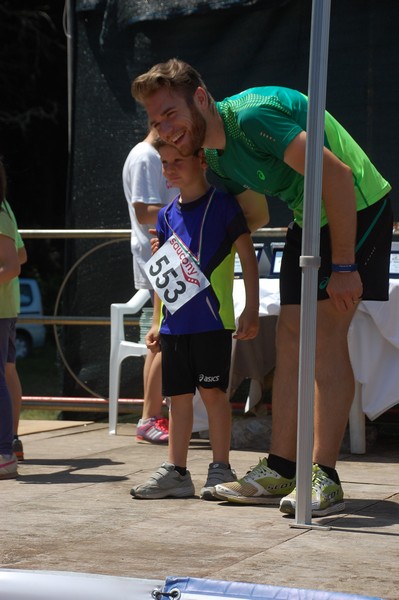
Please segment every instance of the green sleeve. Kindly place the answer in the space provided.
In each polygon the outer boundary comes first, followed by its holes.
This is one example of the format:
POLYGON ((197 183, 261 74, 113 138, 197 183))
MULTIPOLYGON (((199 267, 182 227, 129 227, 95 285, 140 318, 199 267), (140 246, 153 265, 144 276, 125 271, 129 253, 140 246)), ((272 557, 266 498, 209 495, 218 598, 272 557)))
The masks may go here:
POLYGON ((254 143, 257 148, 282 160, 287 147, 296 136, 304 130, 286 110, 281 110, 273 106, 264 105, 243 111, 239 118, 239 124, 241 129, 248 138, 254 143))
POLYGON ((23 241, 19 231, 17 230, 16 242, 16 246, 18 250, 25 247, 25 245, 23 241))

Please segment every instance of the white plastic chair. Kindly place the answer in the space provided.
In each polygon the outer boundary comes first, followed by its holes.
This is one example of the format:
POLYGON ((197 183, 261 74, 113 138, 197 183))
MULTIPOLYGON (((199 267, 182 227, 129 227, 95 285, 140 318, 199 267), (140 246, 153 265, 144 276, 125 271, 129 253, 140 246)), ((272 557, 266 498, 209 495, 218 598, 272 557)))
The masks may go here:
POLYGON ((147 349, 144 343, 131 342, 125 339, 124 324, 124 315, 133 315, 138 313, 150 298, 150 294, 149 290, 142 289, 137 291, 133 297, 126 303, 117 303, 111 304, 111 341, 109 371, 109 435, 115 435, 117 431, 118 413, 118 406, 120 383, 121 364, 124 359, 130 356, 137 357, 147 355, 147 349))

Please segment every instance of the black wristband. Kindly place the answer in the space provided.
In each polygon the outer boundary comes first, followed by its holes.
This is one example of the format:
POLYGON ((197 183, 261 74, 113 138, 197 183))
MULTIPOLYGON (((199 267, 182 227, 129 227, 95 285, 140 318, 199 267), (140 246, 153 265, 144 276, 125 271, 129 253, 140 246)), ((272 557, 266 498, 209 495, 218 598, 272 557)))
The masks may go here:
POLYGON ((356 263, 350 264, 351 263, 347 264, 332 264, 331 267, 332 272, 343 273, 349 272, 353 272, 357 271, 357 265, 356 263))

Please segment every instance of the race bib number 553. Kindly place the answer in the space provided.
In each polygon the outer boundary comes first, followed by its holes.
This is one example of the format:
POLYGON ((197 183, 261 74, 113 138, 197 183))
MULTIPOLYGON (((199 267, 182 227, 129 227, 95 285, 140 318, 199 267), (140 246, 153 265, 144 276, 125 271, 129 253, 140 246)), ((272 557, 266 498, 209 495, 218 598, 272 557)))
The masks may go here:
POLYGON ((148 277, 154 290, 162 300, 169 311, 172 314, 180 308, 200 292, 211 284, 201 271, 196 263, 173 235, 152 257, 145 265, 145 270, 148 277))

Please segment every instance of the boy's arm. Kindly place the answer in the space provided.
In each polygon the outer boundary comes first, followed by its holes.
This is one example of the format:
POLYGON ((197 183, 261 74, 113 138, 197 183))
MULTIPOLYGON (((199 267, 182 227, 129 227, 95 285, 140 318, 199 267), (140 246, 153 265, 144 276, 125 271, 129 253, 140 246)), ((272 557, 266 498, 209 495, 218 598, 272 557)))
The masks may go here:
POLYGON ((266 225, 269 221, 269 213, 267 199, 263 194, 248 189, 241 193, 236 195, 236 198, 242 209, 247 222, 248 228, 252 232, 266 225))
POLYGON ((159 334, 160 321, 161 307, 161 301, 158 295, 155 292, 154 297, 154 301, 153 318, 151 327, 147 333, 145 337, 145 342, 147 347, 152 353, 156 353, 160 351, 159 334))
POLYGON ((250 234, 241 234, 234 243, 241 262, 246 296, 245 307, 238 320, 238 324, 236 332, 233 337, 237 339, 246 340, 256 337, 259 327, 259 276, 258 265, 252 240, 250 234))
POLYGON ((133 202, 133 205, 138 222, 142 225, 155 225, 157 221, 157 217, 159 212, 162 207, 162 204, 151 204, 143 202, 133 202))

